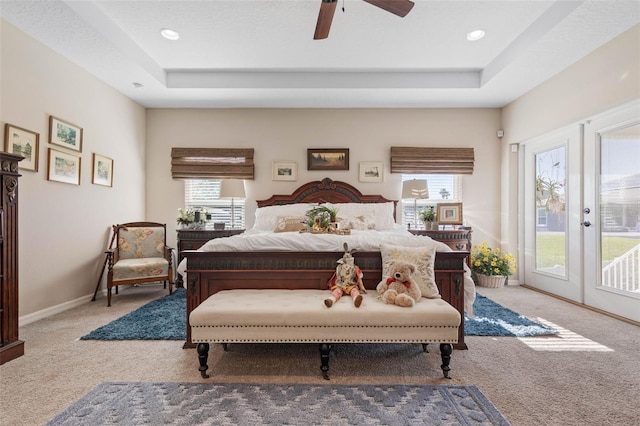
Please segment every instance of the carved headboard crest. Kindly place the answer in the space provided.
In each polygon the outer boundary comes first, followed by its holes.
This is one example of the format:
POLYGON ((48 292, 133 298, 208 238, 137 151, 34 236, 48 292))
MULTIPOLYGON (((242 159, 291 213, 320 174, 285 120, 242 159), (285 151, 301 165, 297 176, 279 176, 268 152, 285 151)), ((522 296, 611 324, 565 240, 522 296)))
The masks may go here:
POLYGON ((257 200, 258 207, 262 207, 298 203, 346 203, 350 202, 359 203, 377 203, 394 202, 394 218, 397 201, 388 199, 380 195, 364 195, 357 189, 346 182, 334 181, 327 177, 319 181, 312 181, 301 186, 289 195, 274 195, 267 199, 263 200, 257 200))

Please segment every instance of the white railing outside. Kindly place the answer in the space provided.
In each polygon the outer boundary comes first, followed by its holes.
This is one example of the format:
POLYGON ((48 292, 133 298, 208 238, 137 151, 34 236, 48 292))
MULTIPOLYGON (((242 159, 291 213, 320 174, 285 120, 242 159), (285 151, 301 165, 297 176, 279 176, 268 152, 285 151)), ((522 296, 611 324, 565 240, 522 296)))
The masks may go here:
POLYGON ((640 245, 638 245, 602 268, 602 286, 632 292, 640 292, 640 245))

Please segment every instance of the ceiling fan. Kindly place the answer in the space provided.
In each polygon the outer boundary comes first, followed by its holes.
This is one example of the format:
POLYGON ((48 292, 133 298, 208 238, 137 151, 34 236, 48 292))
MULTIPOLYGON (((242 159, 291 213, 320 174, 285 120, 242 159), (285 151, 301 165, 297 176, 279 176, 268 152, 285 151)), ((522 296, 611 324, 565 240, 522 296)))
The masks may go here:
MULTIPOLYGON (((314 40, 325 39, 328 37, 332 21, 335 11, 337 3, 337 0, 322 0, 321 4, 314 36, 314 40)), ((364 0, 364 1, 396 15, 402 17, 407 15, 414 5, 414 2, 409 0, 364 0)))

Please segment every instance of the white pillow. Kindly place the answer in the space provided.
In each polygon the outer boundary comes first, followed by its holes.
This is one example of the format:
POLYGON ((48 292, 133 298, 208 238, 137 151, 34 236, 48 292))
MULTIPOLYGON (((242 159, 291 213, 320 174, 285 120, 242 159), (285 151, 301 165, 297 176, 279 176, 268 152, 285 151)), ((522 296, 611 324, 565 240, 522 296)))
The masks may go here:
POLYGON ((255 214, 255 220, 253 229, 261 231, 267 231, 272 232, 275 228, 279 216, 305 216, 307 211, 317 204, 301 203, 296 204, 280 205, 257 208, 255 214))
POLYGON ((325 204, 338 209, 338 216, 344 220, 349 221, 354 218, 367 217, 374 217, 375 227, 366 229, 386 230, 394 227, 395 222, 393 214, 394 208, 394 202, 389 202, 385 203, 339 203, 325 204))
POLYGON ((416 271, 413 275, 413 279, 420 288, 423 297, 434 299, 441 298, 435 280, 434 265, 436 253, 435 246, 421 247, 410 247, 381 244, 380 248, 383 268, 382 274, 383 278, 388 276, 388 268, 390 263, 397 260, 408 262, 416 265, 416 271))

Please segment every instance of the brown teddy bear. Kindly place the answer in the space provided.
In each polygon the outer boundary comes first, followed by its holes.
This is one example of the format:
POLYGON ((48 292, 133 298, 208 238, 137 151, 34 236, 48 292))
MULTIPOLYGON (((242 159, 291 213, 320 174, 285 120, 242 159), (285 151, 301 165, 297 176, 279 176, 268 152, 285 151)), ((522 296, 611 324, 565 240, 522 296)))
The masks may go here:
POLYGON ((404 307, 413 307, 417 301, 421 298, 422 294, 418 285, 412 280, 411 276, 416 270, 415 265, 402 261, 392 261, 388 267, 388 276, 383 278, 383 280, 377 285, 376 289, 384 303, 393 304, 404 307))

